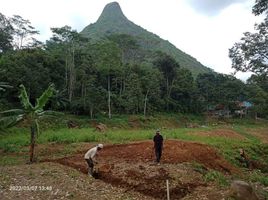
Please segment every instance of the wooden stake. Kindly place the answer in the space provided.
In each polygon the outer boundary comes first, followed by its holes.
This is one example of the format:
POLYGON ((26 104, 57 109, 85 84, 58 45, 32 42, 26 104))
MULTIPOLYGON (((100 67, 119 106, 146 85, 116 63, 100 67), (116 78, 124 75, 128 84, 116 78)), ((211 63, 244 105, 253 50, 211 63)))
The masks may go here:
POLYGON ((169 187, 169 182, 167 178, 166 182, 167 190, 167 200, 170 200, 169 187))

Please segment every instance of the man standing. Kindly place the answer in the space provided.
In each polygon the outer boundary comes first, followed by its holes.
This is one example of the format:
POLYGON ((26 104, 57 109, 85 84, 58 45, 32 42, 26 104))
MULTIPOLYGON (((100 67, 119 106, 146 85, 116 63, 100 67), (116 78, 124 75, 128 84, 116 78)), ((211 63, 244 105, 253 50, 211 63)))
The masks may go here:
POLYGON ((98 154, 98 150, 99 152, 102 148, 103 150, 103 144, 98 144, 98 145, 92 148, 87 151, 84 157, 88 165, 88 175, 93 175, 94 168, 94 164, 97 164, 96 158, 98 154))
POLYGON ((156 162, 159 163, 161 158, 163 146, 163 138, 161 134, 160 135, 160 130, 158 130, 157 129, 156 134, 153 139, 154 143, 154 147, 156 158, 156 162))

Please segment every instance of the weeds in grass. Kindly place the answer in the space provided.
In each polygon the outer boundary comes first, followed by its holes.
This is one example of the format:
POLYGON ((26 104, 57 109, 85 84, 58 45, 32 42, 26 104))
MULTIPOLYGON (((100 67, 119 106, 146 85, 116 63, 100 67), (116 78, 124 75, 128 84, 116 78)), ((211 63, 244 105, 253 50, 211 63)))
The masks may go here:
POLYGON ((264 191, 263 194, 264 198, 267 199, 268 199, 268 191, 264 191))
POLYGON ((71 171, 70 171, 68 175, 71 177, 75 179, 80 176, 80 173, 78 171, 74 170, 73 170, 71 171))
POLYGON ((16 165, 20 164, 24 162, 25 162, 24 157, 22 158, 18 156, 14 157, 16 156, 11 156, 13 157, 4 155, 0 157, 0 166, 16 165))
POLYGON ((202 174, 203 175, 204 175, 208 172, 207 171, 206 167, 203 167, 205 166, 197 162, 192 162, 193 169, 198 172, 202 174))
POLYGON ((251 174, 250 172, 248 177, 247 177, 249 181, 255 182, 259 182, 265 186, 268 186, 268 176, 266 176, 258 170, 256 170, 252 171, 251 174))
POLYGON ((204 178, 205 182, 211 182, 211 181, 215 182, 222 187, 230 186, 229 185, 229 183, 225 177, 222 173, 214 170, 212 170, 210 171, 204 175, 204 178))
POLYGON ((250 140, 250 141, 255 143, 258 144, 261 142, 259 138, 257 138, 253 135, 248 133, 245 129, 250 126, 246 125, 248 126, 242 125, 244 126, 239 125, 235 125, 234 127, 233 125, 233 130, 240 134, 246 138, 250 140))

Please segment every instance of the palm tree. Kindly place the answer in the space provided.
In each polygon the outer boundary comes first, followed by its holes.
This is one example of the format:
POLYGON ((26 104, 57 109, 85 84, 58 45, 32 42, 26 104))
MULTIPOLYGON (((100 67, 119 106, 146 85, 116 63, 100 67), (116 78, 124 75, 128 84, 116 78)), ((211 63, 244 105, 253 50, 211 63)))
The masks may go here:
POLYGON ((24 86, 21 83, 20 88, 20 93, 19 97, 21 101, 21 103, 23 107, 22 109, 14 109, 5 111, 0 113, 2 117, 0 120, 0 125, 2 120, 2 122, 7 122, 6 126, 4 127, 8 127, 11 126, 24 119, 28 120, 30 124, 30 133, 31 137, 30 142, 30 162, 31 164, 34 160, 34 150, 35 146, 36 138, 39 133, 39 125, 38 120, 48 115, 55 115, 56 113, 57 112, 49 111, 44 111, 43 109, 46 104, 51 96, 53 95, 54 91, 54 86, 55 85, 51 84, 36 101, 36 105, 34 106, 31 104, 26 90, 24 86))

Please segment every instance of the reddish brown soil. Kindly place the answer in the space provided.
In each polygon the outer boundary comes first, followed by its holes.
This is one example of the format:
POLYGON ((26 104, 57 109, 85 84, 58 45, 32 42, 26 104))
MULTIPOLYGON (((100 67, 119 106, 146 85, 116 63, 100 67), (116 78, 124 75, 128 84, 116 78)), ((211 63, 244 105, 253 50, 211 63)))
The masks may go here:
MULTIPOLYGON (((150 141, 135 143, 116 145, 108 145, 100 152, 98 160, 100 164, 98 164, 99 174, 99 178, 105 182, 124 188, 128 190, 133 190, 152 197, 161 199, 165 197, 166 193, 166 179, 170 180, 170 194, 177 199, 181 198, 195 189, 196 187, 205 185, 202 180, 194 177, 192 181, 186 182, 182 182, 179 178, 185 175, 190 177, 191 174, 187 175, 184 173, 189 173, 180 169, 181 165, 178 163, 191 162, 197 162, 204 165, 207 168, 217 170, 228 174, 237 172, 237 169, 230 164, 217 153, 216 150, 209 146, 197 143, 185 142, 174 140, 169 140, 164 143, 163 155, 160 166, 154 164, 153 159, 154 161, 153 143, 150 141)), ((86 150, 73 156, 52 160, 44 160, 46 161, 55 162, 72 167, 86 174, 87 172, 87 166, 83 157, 86 150)))

